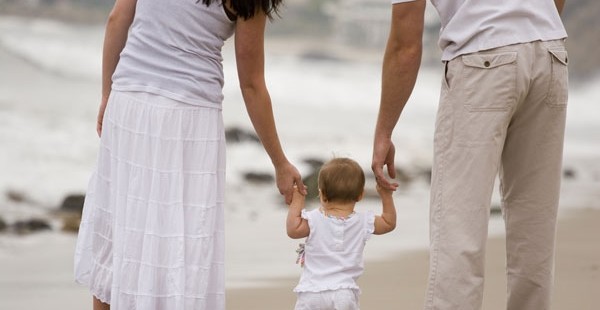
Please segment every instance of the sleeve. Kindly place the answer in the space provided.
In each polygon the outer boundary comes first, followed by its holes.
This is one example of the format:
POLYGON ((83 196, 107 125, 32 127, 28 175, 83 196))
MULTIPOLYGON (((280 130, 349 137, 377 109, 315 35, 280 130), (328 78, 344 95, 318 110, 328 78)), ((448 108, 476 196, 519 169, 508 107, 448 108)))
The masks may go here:
MULTIPOLYGON (((307 221, 309 226, 309 229, 311 233, 309 233, 309 239, 310 237, 312 232, 314 232, 315 228, 315 224, 313 218, 315 213, 315 210, 309 210, 303 209, 301 212, 301 218, 307 221)), ((318 211, 318 210, 316 211, 317 213, 318 211)))
POLYGON ((418 1, 416 0, 391 0, 391 3, 394 4, 402 3, 411 2, 418 1))
POLYGON ((375 221, 375 213, 370 210, 365 213, 365 221, 364 219, 365 225, 365 241, 369 240, 372 235, 373 235, 375 227, 374 225, 375 221))
POLYGON ((304 219, 308 221, 309 219, 309 215, 307 210, 306 209, 302 209, 301 214, 301 218, 304 219))

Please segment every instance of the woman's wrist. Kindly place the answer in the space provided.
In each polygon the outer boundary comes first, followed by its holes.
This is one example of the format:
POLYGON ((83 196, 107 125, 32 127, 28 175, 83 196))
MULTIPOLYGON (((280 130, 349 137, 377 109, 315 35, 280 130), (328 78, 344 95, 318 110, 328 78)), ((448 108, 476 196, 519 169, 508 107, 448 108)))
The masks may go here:
POLYGON ((271 161, 275 169, 278 170, 283 167, 287 166, 289 163, 288 159, 283 155, 280 156, 271 158, 271 161))

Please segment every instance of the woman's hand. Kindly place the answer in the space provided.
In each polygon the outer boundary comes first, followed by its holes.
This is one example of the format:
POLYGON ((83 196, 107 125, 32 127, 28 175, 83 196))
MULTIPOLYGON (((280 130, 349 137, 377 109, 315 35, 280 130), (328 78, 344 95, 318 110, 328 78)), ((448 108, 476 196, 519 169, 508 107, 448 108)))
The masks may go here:
POLYGON ((302 178, 295 166, 288 162, 286 162, 275 167, 276 171, 276 183, 280 193, 285 197, 285 201, 288 205, 291 203, 294 192, 294 187, 296 186, 298 190, 302 195, 306 195, 307 191, 305 186, 303 183, 302 178))
POLYGON ((104 98, 103 98, 100 105, 98 114, 97 119, 97 133, 100 138, 102 133, 102 128, 104 116, 107 105, 108 100, 104 98))

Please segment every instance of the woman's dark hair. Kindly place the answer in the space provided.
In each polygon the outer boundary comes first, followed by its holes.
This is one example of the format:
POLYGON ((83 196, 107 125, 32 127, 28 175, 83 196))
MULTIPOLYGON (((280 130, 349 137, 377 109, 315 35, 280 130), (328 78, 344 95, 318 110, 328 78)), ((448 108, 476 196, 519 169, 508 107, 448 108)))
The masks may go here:
POLYGON ((207 5, 207 6, 216 1, 221 1, 225 5, 230 1, 231 5, 237 16, 246 19, 252 18, 256 13, 262 11, 267 15, 269 19, 273 19, 273 14, 278 15, 279 6, 282 2, 282 0, 201 0, 203 4, 207 5))

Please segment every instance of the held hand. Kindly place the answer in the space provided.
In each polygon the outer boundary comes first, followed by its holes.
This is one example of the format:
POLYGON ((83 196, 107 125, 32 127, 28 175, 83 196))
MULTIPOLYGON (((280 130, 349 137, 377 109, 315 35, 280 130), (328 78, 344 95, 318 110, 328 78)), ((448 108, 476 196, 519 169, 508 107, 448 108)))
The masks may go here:
POLYGON ((97 119, 97 125, 96 127, 98 136, 101 137, 103 120, 104 119, 104 115, 106 108, 108 100, 103 98, 100 105, 98 114, 97 119))
MULTIPOLYGON (((293 187, 293 191, 291 203, 289 204, 295 204, 293 203, 300 204, 304 209, 304 204, 306 196, 300 192, 300 191, 297 185, 294 185, 293 187)), ((306 187, 304 187, 304 191, 306 191, 306 187)))
POLYGON ((303 195, 307 194, 306 188, 302 181, 301 175, 298 171, 295 166, 288 162, 287 162, 276 168, 276 182, 280 193, 285 197, 285 201, 288 206, 291 202, 294 191, 294 186, 296 186, 299 193, 303 195))
POLYGON ((378 193, 381 198, 387 197, 391 197, 393 195, 393 191, 383 187, 378 184, 376 185, 376 189, 378 193))
POLYGON ((387 166, 388 175, 393 179, 396 175, 394 162, 395 152, 395 146, 390 139, 381 140, 376 138, 374 145, 372 163, 371 167, 376 177, 377 184, 386 190, 395 191, 398 186, 398 183, 389 181, 385 176, 383 170, 383 166, 387 166))

